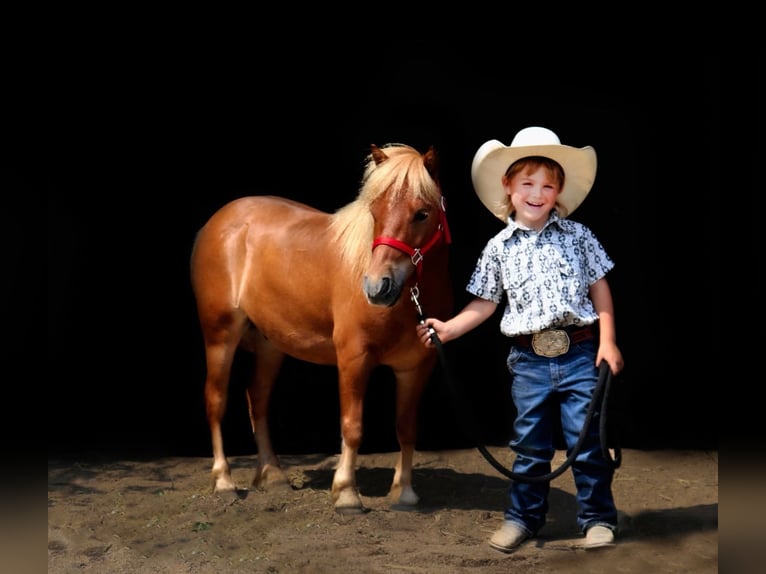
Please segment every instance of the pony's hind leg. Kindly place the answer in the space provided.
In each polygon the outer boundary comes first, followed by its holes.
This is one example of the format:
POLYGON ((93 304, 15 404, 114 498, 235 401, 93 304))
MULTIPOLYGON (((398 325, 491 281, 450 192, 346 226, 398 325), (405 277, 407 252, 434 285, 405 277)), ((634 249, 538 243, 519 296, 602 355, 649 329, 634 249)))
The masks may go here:
POLYGON ((284 359, 285 354, 278 350, 258 332, 253 329, 246 335, 247 349, 255 352, 254 368, 251 380, 246 392, 248 404, 250 421, 258 453, 258 461, 252 485, 260 489, 267 489, 275 487, 289 485, 289 479, 282 469, 278 458, 274 451, 270 436, 268 414, 270 400, 273 388, 284 359))
POLYGON ((204 390, 206 412, 211 436, 213 456, 213 464, 211 474, 213 482, 213 491, 219 493, 236 493, 236 486, 231 475, 230 465, 225 455, 221 425, 226 411, 228 388, 236 345, 232 343, 230 338, 223 338, 215 343, 206 339, 206 356, 207 372, 204 390))

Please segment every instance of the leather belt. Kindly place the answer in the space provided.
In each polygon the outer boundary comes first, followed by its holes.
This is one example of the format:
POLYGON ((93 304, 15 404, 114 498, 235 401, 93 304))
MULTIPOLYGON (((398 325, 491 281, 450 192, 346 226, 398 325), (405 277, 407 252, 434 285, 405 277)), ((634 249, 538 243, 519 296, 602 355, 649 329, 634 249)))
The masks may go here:
MULTIPOLYGON (((582 327, 576 327, 572 326, 559 329, 551 329, 546 331, 564 331, 568 336, 570 342, 577 343, 596 337, 595 329, 593 325, 587 325, 582 327)), ((538 334, 523 334, 515 336, 511 339, 512 343, 517 346, 532 347, 533 337, 538 334)), ((546 333, 543 330, 541 333, 546 333)))

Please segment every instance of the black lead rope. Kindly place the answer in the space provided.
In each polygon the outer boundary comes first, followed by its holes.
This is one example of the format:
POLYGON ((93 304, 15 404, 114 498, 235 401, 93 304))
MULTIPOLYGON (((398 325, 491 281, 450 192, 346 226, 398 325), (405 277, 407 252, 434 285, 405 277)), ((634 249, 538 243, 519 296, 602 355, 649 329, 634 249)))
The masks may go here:
MULTIPOLYGON (((472 439, 483 456, 496 470, 510 479, 520 482, 530 483, 550 481, 562 474, 573 462, 580 450, 585 440, 588 429, 600 403, 601 407, 600 430, 602 452, 609 463, 615 469, 620 466, 622 458, 620 445, 613 446, 615 454, 613 459, 608 447, 607 434, 607 405, 612 376, 608 363, 603 360, 599 366, 599 376, 597 385, 587 413, 585 422, 577 441, 567 458, 558 469, 543 475, 532 476, 515 473, 504 466, 487 450, 478 434, 478 424, 472 416, 473 412, 472 408, 465 408, 467 402, 452 377, 443 345, 435 331, 429 327, 430 337, 438 352, 444 376, 448 383, 456 410, 467 413, 469 421, 461 420, 467 433, 472 439)), ((419 322, 424 323, 425 319, 421 314, 419 322)))

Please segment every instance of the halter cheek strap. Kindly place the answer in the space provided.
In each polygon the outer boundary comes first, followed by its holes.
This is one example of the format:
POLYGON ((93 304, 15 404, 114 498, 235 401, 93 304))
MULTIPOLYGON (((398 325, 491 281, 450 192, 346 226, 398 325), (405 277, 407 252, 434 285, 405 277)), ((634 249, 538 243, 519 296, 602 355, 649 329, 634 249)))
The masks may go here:
POLYGON ((440 222, 438 227, 434 234, 424 246, 420 248, 414 248, 395 238, 382 236, 374 239, 372 246, 373 251, 379 245, 387 245, 410 255, 412 262, 417 268, 419 278, 422 266, 422 261, 425 254, 442 240, 447 244, 451 244, 451 236, 447 221, 445 200, 442 195, 441 201, 440 218, 440 222))

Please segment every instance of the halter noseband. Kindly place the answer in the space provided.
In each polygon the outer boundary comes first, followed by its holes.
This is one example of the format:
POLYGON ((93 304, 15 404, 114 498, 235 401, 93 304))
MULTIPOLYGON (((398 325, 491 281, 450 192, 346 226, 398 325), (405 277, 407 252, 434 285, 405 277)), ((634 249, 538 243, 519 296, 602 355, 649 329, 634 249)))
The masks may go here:
POLYGON ((375 238, 372 245, 372 251, 379 245, 387 245, 405 253, 410 255, 412 263, 416 266, 418 281, 421 273, 423 258, 425 254, 442 240, 447 244, 451 244, 451 236, 447 222, 445 200, 443 195, 440 200, 440 223, 432 237, 420 248, 414 248, 395 238, 383 236, 375 238))

